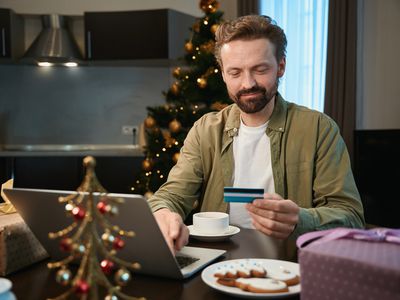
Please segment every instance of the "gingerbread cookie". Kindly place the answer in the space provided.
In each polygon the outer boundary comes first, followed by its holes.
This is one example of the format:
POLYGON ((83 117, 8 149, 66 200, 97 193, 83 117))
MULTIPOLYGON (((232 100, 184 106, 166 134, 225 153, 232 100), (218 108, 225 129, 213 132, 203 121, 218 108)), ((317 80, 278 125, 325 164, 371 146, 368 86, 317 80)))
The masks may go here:
POLYGON ((299 276, 287 269, 283 268, 278 268, 280 269, 269 269, 268 274, 268 278, 274 279, 276 280, 285 282, 288 286, 291 286, 299 284, 300 280, 299 276))
POLYGON ((235 280, 236 286, 242 290, 254 293, 281 293, 289 291, 287 285, 282 281, 277 280, 269 278, 239 278, 235 280))

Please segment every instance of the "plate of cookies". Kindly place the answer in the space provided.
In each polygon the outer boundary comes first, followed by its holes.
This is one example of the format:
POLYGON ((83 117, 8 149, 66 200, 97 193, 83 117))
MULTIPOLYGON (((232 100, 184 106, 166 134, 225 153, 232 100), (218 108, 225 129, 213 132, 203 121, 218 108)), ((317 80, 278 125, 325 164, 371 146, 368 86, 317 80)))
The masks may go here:
POLYGON ((203 270, 201 276, 203 281, 212 288, 224 293, 238 297, 245 298, 279 298, 300 293, 300 273, 299 264, 287 261, 270 259, 252 259, 238 259, 219 262, 209 266, 203 270))

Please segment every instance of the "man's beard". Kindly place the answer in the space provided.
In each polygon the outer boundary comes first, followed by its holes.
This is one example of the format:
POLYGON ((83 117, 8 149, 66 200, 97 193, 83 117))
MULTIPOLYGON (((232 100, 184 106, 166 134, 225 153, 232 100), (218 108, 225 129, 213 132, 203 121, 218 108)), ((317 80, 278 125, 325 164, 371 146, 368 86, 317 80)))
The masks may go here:
POLYGON ((259 112, 265 108, 265 107, 273 98, 276 95, 278 86, 278 80, 273 87, 269 90, 263 87, 257 85, 249 89, 241 90, 234 97, 231 93, 230 95, 232 99, 244 113, 250 114, 259 112), (242 100, 240 96, 248 94, 252 94, 255 93, 260 93, 253 97, 242 100))

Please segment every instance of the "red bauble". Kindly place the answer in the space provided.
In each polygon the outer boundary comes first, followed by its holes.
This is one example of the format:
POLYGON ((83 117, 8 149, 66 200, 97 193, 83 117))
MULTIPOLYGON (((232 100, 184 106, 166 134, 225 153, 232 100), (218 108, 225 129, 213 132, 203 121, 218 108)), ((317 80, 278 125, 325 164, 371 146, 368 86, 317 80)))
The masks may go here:
POLYGON ((76 220, 81 220, 85 217, 86 213, 85 209, 79 206, 77 206, 73 208, 72 213, 72 214, 76 220))
POLYGON ((114 241, 113 242, 113 248, 117 250, 121 249, 123 248, 125 244, 124 240, 123 240, 119 237, 115 237, 114 241))
POLYGON ((104 274, 108 275, 111 274, 112 271, 114 267, 114 263, 112 261, 105 259, 100 262, 100 264, 101 268, 104 274))
POLYGON ((79 280, 77 280, 74 286, 75 288, 75 292, 78 294, 87 294, 89 291, 90 287, 88 283, 85 280, 81 279, 79 280))
POLYGON ((108 210, 108 205, 105 201, 101 201, 97 203, 97 208, 101 214, 103 214, 107 212, 108 210))
POLYGON ((60 247, 62 251, 66 252, 70 252, 72 249, 72 245, 73 243, 71 238, 63 238, 60 242, 60 247))

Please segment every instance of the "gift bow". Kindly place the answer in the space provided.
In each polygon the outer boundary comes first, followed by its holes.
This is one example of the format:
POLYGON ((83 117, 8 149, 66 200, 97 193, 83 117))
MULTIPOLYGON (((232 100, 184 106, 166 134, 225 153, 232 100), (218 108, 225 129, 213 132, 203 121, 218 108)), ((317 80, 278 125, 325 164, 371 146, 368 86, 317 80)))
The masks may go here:
POLYGON ((344 238, 377 242, 387 242, 400 244, 400 229, 377 228, 366 230, 358 229, 338 228, 326 230, 311 232, 302 235, 297 239, 296 243, 298 248, 302 248, 309 243, 313 242, 314 244, 321 243, 344 238))

